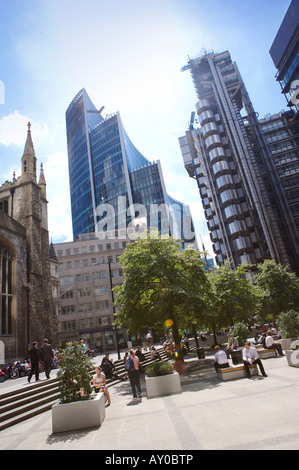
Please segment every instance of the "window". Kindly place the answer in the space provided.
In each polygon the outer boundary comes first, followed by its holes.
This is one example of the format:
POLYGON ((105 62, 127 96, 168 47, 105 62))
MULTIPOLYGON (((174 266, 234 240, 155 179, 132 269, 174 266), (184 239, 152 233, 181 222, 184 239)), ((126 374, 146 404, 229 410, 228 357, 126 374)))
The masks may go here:
POLYGON ((0 211, 2 211, 6 213, 7 215, 8 213, 8 200, 3 200, 5 201, 1 201, 0 204, 0 211))
POLYGON ((106 286, 98 286, 94 288, 95 295, 107 294, 108 292, 108 287, 106 286))
POLYGON ((68 299, 73 298, 73 291, 71 290, 67 290, 61 295, 61 299, 68 299))
POLYGON ((89 288, 82 288, 84 289, 79 289, 78 292, 78 297, 83 297, 92 295, 91 294, 91 289, 89 288))
POLYGON ((12 335, 12 303, 13 299, 12 284, 12 269, 13 261, 12 254, 9 249, 4 243, 0 242, 0 295, 1 299, 0 308, 0 335, 12 335))
POLYGON ((64 315, 71 314, 75 313, 75 307, 74 305, 70 305, 68 306, 63 306, 61 309, 61 314, 64 315))
POLYGON ((73 284, 73 276, 64 276, 60 278, 60 285, 62 286, 64 285, 73 284))
POLYGON ((61 326, 62 332, 72 331, 77 329, 77 325, 76 321, 73 321, 69 322, 63 322, 61 326))
POLYGON ((79 305, 79 312, 85 312, 90 311, 94 308, 92 308, 92 303, 85 303, 87 304, 83 304, 79 305))

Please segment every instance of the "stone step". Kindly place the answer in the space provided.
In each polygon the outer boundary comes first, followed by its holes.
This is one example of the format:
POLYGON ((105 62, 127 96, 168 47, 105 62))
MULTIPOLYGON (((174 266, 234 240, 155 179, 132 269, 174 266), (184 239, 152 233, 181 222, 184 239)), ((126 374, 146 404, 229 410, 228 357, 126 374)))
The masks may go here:
MULTIPOLYGON (((57 403, 59 396, 59 378, 53 378, 48 380, 32 384, 29 384, 21 388, 5 393, 0 394, 0 431, 51 409, 53 404, 57 403)), ((117 373, 121 378, 127 373, 122 359, 115 362, 117 373)), ((150 352, 144 353, 146 360, 141 363, 143 367, 154 362, 158 362, 158 359, 154 360, 150 359, 150 352)), ((168 357, 162 348, 157 348, 162 361, 168 360, 168 357)), ((110 387, 120 382, 117 378, 107 379, 107 386, 110 387)))

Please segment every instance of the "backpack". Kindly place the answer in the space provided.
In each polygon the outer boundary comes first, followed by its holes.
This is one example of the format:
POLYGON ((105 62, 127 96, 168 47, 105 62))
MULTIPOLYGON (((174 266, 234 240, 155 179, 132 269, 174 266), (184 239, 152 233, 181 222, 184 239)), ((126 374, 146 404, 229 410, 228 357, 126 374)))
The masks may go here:
POLYGON ((127 371, 134 370, 134 365, 133 358, 131 357, 129 357, 126 362, 125 367, 125 368, 127 371))

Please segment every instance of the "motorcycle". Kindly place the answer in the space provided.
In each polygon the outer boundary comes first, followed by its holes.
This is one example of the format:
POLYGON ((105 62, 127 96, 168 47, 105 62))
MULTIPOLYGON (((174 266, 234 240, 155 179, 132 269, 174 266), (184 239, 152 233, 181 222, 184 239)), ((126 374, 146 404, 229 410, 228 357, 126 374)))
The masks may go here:
POLYGON ((14 364, 14 369, 16 370, 18 377, 25 377, 27 374, 28 376, 28 370, 29 366, 27 362, 23 363, 23 365, 20 361, 16 361, 14 364))
POLYGON ((10 363, 8 366, 1 370, 5 373, 6 379, 13 379, 18 377, 18 372, 10 363))
POLYGON ((2 369, 0 369, 0 383, 2 383, 6 380, 6 376, 4 372, 3 373, 2 369))

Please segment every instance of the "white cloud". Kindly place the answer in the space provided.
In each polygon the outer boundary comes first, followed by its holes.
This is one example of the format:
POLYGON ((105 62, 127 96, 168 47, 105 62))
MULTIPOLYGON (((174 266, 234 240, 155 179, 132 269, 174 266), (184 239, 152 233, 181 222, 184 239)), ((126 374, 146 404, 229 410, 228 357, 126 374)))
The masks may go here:
POLYGON ((0 121, 0 144, 7 146, 13 145, 22 146, 25 144, 27 132, 27 126, 28 122, 32 122, 31 131, 34 136, 34 140, 37 141, 42 137, 48 134, 48 128, 46 124, 41 125, 37 123, 33 120, 28 117, 23 115, 16 109, 14 112, 10 114, 3 117, 0 121))
POLYGON ((51 239, 53 236, 53 243, 64 242, 73 240, 71 213, 69 184, 68 165, 68 158, 66 152, 60 152, 56 153, 50 154, 43 159, 40 155, 38 160, 43 161, 44 170, 47 186, 47 198, 49 202, 48 209, 49 234, 51 239))

